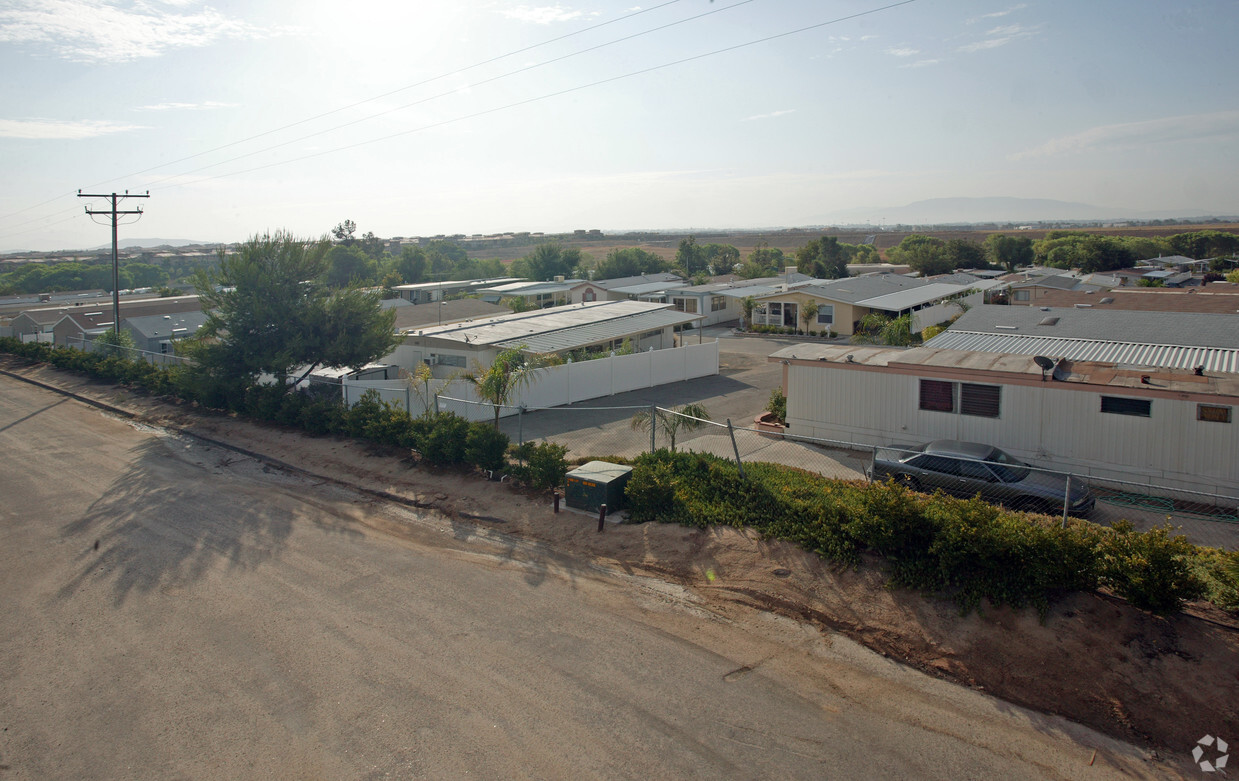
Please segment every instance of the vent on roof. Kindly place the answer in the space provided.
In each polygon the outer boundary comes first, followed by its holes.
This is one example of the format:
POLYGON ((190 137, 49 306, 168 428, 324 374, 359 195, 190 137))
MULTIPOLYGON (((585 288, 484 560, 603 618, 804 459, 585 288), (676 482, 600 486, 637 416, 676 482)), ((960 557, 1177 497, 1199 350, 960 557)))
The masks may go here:
POLYGON ((1042 319, 1038 324, 1040 326, 1052 326, 1056 325, 1059 321, 1059 317, 1055 316, 1051 316, 1042 319))
POLYGON ((1081 309, 1087 308, 1091 308, 1093 304, 1081 303, 1076 303, 1074 306, 1081 309))
POLYGON ((1114 302, 1114 299, 1111 297, 1103 297, 1100 301, 1101 304, 1110 304, 1114 302))
POLYGON ((1018 330, 1018 326, 1010 325, 996 325, 994 329, 1001 330, 1006 330, 1011 331, 1018 330))

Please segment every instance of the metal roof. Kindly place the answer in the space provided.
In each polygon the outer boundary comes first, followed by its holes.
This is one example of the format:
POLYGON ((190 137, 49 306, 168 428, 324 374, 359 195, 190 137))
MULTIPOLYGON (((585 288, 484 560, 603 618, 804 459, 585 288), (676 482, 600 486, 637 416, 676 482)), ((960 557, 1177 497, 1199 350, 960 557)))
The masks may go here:
POLYGON ((599 343, 639 335, 646 332, 703 319, 700 315, 689 314, 668 308, 664 308, 614 319, 571 327, 530 337, 524 337, 496 343, 496 346, 507 349, 520 347, 523 351, 537 353, 552 353, 575 349, 599 343))
POLYGON ((639 284, 633 284, 620 287, 603 287, 609 292, 626 295, 645 295, 665 291, 670 291, 684 287, 688 284, 679 278, 673 281, 651 281, 639 284))
MULTIPOLYGON (((420 329, 410 335, 453 341, 475 346, 498 345, 502 343, 526 344, 536 337, 562 330, 597 324, 607 324, 637 315, 671 309, 667 304, 626 300, 622 301, 602 301, 560 306, 460 323, 448 324, 420 329)), ((684 317, 680 322, 687 322, 700 318, 695 315, 686 315, 676 312, 684 317)))
POLYGON ((438 282, 428 282, 398 285, 392 289, 404 291, 435 290, 442 288, 454 289, 495 285, 521 281, 526 281, 521 278, 511 277, 497 277, 466 280, 446 280, 438 282))
POLYGON ((484 293, 498 293, 502 295, 528 296, 562 292, 566 292, 584 282, 584 280, 571 279, 562 282, 546 281, 532 281, 524 280, 507 284, 487 287, 480 291, 484 293))
POLYGON ((1239 318, 1232 314, 1116 310, 1107 308, 1046 308, 1022 306, 979 305, 973 307, 958 319, 950 330, 979 333, 1038 336, 1106 342, 1151 344, 1192 347, 1239 348, 1239 318), (1052 326, 1037 325, 1048 316, 1058 316, 1059 322, 1052 326))
POLYGON ((971 288, 967 286, 945 283, 932 283, 886 294, 854 302, 858 305, 888 311, 900 311, 965 292, 971 288))
POLYGON ((636 286, 641 286, 648 283, 664 285, 671 283, 686 284, 685 280, 677 274, 666 272, 657 272, 652 274, 645 274, 626 277, 596 280, 589 280, 596 286, 606 290, 616 290, 636 286))
POLYGON ((1157 344, 1033 335, 972 332, 952 329, 943 332, 925 344, 932 348, 1023 355, 1044 355, 1053 359, 1064 358, 1074 361, 1090 361, 1132 366, 1190 369, 1203 365, 1207 371, 1233 373, 1239 372, 1239 348, 1157 344))

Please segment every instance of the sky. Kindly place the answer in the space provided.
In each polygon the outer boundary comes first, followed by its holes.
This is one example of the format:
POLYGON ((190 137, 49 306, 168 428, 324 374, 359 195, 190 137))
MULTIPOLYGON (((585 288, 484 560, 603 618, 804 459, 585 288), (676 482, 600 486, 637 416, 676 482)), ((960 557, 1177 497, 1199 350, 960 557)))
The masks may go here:
POLYGON ((150 193, 122 204, 144 212, 137 224, 122 224, 119 235, 231 243, 272 230, 317 238, 345 219, 382 237, 534 231, 790 227, 849 221, 883 224, 884 211, 925 199, 1006 197, 1056 199, 1143 214, 1195 211, 1239 215, 1239 0, 1064 0, 1005 2, 954 0, 654 0, 640 7, 629 0, 419 0, 412 2, 309 0, 0 0, 0 252, 98 247, 111 241, 107 221, 83 212, 108 206, 75 193, 150 193))

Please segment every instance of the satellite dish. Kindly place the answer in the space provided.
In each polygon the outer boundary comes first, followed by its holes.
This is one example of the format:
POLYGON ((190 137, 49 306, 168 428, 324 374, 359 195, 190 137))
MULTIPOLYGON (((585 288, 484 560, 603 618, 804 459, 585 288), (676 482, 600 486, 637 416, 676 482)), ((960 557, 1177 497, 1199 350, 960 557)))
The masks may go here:
POLYGON ((1045 356, 1038 355, 1033 358, 1034 362, 1042 369, 1042 381, 1046 382, 1046 371, 1049 371, 1053 369, 1055 364, 1053 360, 1045 356))

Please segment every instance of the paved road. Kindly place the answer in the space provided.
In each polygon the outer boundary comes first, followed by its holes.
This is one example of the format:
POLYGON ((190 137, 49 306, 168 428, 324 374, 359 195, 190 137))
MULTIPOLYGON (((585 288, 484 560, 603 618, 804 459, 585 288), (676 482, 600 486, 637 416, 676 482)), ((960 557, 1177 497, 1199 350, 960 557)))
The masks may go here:
POLYGON ((359 495, 293 478, 228 451, 134 426, 54 394, 0 376, 0 530, 4 599, 0 604, 0 779, 180 777, 824 778, 1110 778, 1149 774, 1135 749, 1069 723, 1031 713, 902 668, 838 638, 778 618, 727 619, 694 607, 692 596, 671 585, 607 572, 519 542, 363 500, 359 495))

